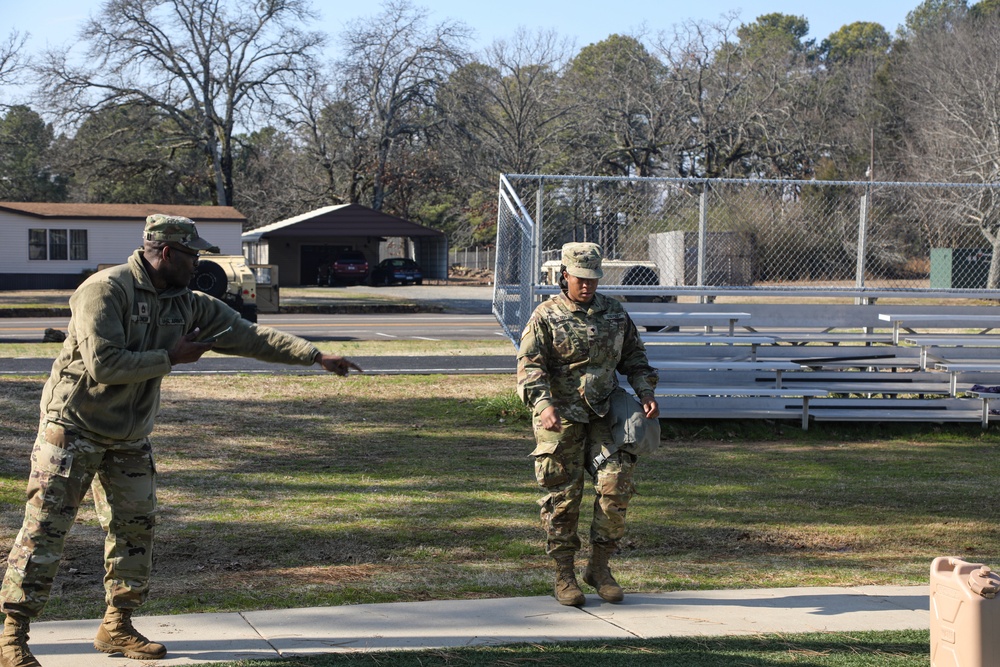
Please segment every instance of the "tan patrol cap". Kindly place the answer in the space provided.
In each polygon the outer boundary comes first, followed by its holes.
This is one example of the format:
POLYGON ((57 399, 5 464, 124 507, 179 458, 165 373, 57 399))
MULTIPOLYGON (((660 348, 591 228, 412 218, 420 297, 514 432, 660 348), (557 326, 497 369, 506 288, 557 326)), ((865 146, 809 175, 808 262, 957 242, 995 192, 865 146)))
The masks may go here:
POLYGON ((198 235, 194 221, 186 217, 161 214, 154 214, 147 217, 144 232, 144 240, 151 241, 161 241, 170 244, 179 245, 192 250, 203 250, 214 253, 219 253, 220 249, 198 235))
POLYGON ((604 276, 601 268, 602 256, 602 250, 600 246, 594 243, 575 242, 565 244, 562 248, 562 263, 569 274, 580 278, 591 279, 598 279, 604 276))

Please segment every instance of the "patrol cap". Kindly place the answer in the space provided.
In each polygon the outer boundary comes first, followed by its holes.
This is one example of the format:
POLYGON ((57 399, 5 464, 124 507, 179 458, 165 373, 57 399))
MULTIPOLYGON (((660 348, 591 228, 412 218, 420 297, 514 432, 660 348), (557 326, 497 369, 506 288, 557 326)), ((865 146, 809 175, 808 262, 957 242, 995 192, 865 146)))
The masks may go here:
POLYGON ((154 214, 147 217, 144 232, 144 241, 160 241, 175 245, 179 245, 192 250, 203 250, 214 253, 219 253, 220 249, 198 235, 194 221, 186 217, 161 214, 154 214))
POLYGON ((598 279, 604 276, 601 268, 602 256, 602 250, 600 246, 594 243, 575 242, 565 244, 562 248, 562 263, 569 274, 580 278, 591 279, 598 279))

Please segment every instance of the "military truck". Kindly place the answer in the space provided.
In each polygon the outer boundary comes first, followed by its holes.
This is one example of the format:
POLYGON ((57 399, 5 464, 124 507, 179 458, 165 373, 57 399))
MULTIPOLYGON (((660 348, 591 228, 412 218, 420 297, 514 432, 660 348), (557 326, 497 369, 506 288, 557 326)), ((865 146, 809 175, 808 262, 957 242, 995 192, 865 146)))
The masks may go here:
POLYGON ((199 257, 197 269, 189 285, 190 289, 206 293, 223 301, 239 313, 245 319, 251 322, 257 322, 258 307, 257 302, 257 283, 255 275, 242 255, 203 255, 199 257))
MULTIPOLYGON (((654 262, 641 260, 610 260, 606 259, 601 262, 604 275, 601 281, 601 285, 626 287, 637 286, 655 286, 660 284, 660 276, 658 267, 654 262)), ((623 292, 617 290, 614 295, 624 302, 667 302, 672 303, 677 301, 677 296, 645 291, 630 294, 627 290, 623 292)), ((559 270, 562 264, 560 260, 549 260, 542 264, 540 280, 542 284, 558 285, 560 274, 559 270)), ((664 327, 647 325, 646 330, 652 332, 660 331, 664 327)), ((676 326, 667 330, 675 331, 676 326)))
MULTIPOLYGON (((222 300, 239 313, 246 320, 257 323, 257 313, 279 313, 278 289, 278 269, 276 265, 257 264, 249 265, 242 255, 227 255, 203 254, 199 257, 198 267, 188 287, 192 290, 204 292, 222 300)), ((115 264, 98 264, 97 271, 116 266, 115 264)))
MULTIPOLYGON (((640 285, 659 285, 659 276, 656 264, 650 261, 636 260, 613 260, 605 259, 602 263, 604 276, 601 280, 602 285, 622 285, 627 286, 640 285)), ((562 264, 560 260, 551 260, 542 264, 540 280, 541 284, 558 284, 560 274, 559 270, 562 264)))

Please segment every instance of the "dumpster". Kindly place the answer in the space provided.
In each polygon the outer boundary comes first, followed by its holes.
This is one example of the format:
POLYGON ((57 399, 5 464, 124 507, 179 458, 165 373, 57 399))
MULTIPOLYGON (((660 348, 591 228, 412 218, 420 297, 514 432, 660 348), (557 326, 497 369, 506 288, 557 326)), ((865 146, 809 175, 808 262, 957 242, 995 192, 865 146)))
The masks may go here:
POLYGON ((1000 589, 1000 577, 985 565, 969 563, 957 558, 939 557, 932 562, 930 577, 930 650, 932 667, 995 667, 1000 664, 1000 600, 995 598, 1000 589))

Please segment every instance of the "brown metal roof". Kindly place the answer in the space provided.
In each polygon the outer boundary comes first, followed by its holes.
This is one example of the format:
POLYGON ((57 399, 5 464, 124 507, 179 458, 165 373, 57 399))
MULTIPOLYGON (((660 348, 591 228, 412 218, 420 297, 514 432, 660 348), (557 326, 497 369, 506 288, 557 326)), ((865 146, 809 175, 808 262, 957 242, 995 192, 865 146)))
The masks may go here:
POLYGON ((285 220, 244 232, 243 242, 253 242, 263 239, 274 238, 332 236, 356 236, 360 235, 390 237, 444 237, 443 232, 356 204, 347 204, 322 208, 285 220))
POLYGON ((123 220, 144 220, 148 215, 159 213, 188 217, 197 222, 211 221, 216 222, 230 221, 244 223, 247 218, 233 207, 147 204, 100 204, 64 203, 0 202, 0 210, 41 218, 123 220))

